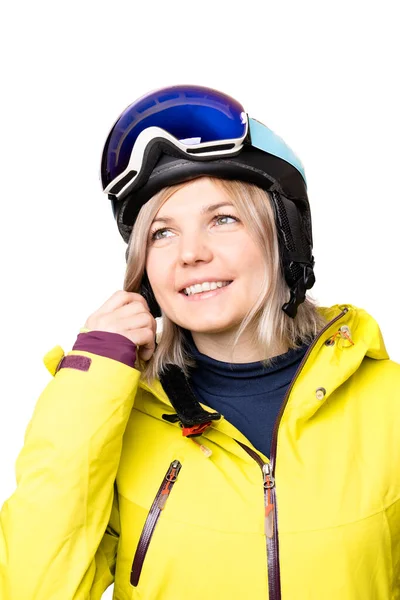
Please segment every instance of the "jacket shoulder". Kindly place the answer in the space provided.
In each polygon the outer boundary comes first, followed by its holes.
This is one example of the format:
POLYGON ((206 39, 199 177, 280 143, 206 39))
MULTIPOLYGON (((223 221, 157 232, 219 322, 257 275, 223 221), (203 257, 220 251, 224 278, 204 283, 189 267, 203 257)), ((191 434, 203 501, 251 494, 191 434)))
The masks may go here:
POLYGON ((365 357, 356 373, 356 380, 358 385, 372 393, 376 393, 381 397, 388 394, 393 397, 400 399, 400 364, 390 359, 377 360, 369 357, 365 357))

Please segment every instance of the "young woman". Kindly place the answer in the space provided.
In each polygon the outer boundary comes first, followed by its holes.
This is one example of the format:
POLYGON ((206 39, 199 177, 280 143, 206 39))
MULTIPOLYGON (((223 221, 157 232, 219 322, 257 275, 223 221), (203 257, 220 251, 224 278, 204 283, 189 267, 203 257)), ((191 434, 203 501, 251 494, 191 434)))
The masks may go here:
POLYGON ((176 86, 148 94, 128 107, 113 126, 103 152, 102 181, 123 239, 128 243, 125 285, 88 317, 72 350, 65 355, 58 345, 45 356, 45 364, 54 377, 39 398, 16 465, 17 489, 1 508, 0 595, 6 600, 98 600, 113 581, 117 600, 283 599, 288 600, 382 600, 400 598, 400 443, 400 366, 389 359, 378 324, 366 311, 349 304, 319 307, 305 293, 314 283, 311 223, 303 165, 284 142, 258 121, 249 118, 238 102, 217 91, 197 86, 176 86))

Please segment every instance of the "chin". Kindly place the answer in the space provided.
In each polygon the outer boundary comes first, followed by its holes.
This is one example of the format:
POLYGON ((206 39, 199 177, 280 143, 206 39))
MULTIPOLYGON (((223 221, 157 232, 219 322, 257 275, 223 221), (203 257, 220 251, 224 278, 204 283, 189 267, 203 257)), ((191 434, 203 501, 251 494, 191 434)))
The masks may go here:
POLYGON ((239 324, 236 321, 219 319, 211 320, 207 319, 203 320, 200 318, 195 321, 190 321, 183 323, 179 323, 180 326, 195 333, 214 334, 226 332, 237 328, 239 324))

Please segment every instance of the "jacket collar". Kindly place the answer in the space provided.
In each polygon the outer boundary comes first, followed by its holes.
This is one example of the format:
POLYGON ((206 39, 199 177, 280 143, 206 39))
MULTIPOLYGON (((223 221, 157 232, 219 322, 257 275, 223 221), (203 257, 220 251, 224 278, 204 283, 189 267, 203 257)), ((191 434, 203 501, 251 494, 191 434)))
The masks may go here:
MULTIPOLYGON (((310 418, 321 405, 321 399, 316 396, 316 392, 320 387, 325 390, 323 401, 356 371, 365 356, 378 360, 389 358, 380 329, 376 321, 364 310, 349 304, 337 304, 330 307, 318 307, 317 310, 330 322, 311 344, 292 389, 290 402, 291 410, 301 410, 303 418, 310 418), (347 325, 351 341, 340 333, 340 327, 347 325), (325 345, 332 338, 334 342, 331 347, 325 345), (304 398, 313 399, 304 403, 304 398)), ((186 427, 198 426, 222 419, 220 414, 205 407, 198 401, 181 369, 170 364, 164 375, 149 385, 141 379, 139 387, 148 391, 168 408, 170 422, 179 421, 186 427), (175 411, 171 416, 171 406, 175 411)))

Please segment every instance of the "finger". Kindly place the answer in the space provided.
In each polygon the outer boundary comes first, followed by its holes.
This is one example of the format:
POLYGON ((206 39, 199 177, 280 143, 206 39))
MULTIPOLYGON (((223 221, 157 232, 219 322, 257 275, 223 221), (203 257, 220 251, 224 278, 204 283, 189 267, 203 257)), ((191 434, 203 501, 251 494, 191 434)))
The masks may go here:
POLYGON ((144 349, 148 350, 155 349, 155 340, 153 332, 150 328, 143 328, 137 329, 131 332, 125 332, 126 337, 129 337, 130 340, 138 346, 140 346, 142 352, 144 349))
POLYGON ((115 315, 119 320, 131 317, 132 318, 137 315, 142 314, 147 315, 149 322, 154 319, 149 310, 140 302, 135 301, 120 307, 113 312, 115 313, 109 313, 115 315))
POLYGON ((155 336, 157 324, 154 319, 147 312, 143 312, 132 316, 127 316, 123 318, 116 320, 114 327, 120 331, 127 331, 131 332, 136 329, 147 328, 152 330, 155 336))
POLYGON ((118 290, 109 298, 106 301, 96 312, 101 313, 105 313, 112 312, 118 308, 136 301, 141 303, 145 308, 149 309, 148 305, 144 297, 137 293, 125 291, 126 290, 118 290))

